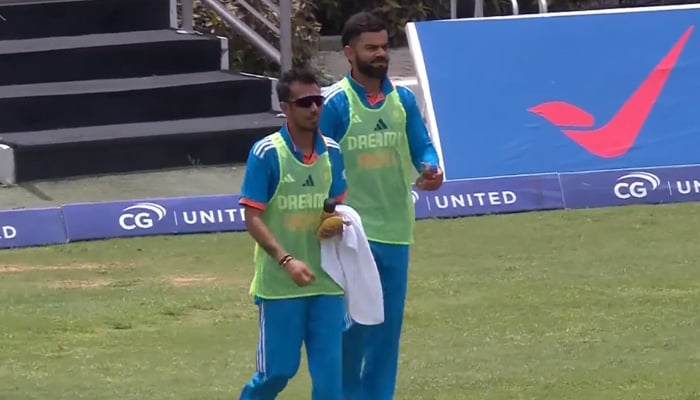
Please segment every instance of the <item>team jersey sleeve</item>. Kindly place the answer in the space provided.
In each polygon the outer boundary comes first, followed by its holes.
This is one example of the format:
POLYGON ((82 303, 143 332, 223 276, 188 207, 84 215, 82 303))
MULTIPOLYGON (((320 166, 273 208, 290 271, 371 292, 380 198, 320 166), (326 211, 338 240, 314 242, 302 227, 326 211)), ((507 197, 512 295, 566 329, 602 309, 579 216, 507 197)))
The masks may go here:
POLYGON ((345 173, 344 159, 340 147, 337 142, 330 138, 326 138, 332 174, 332 180, 329 197, 336 199, 337 202, 344 202, 347 195, 347 183, 345 173))
POLYGON ((274 168, 277 155, 274 145, 268 138, 264 138, 254 144, 249 153, 243 180, 241 191, 241 197, 239 204, 246 206, 264 210, 273 195, 279 180, 278 176, 279 172, 274 168))
POLYGON ((407 124, 406 129, 411 158, 415 168, 419 173, 422 169, 422 163, 426 163, 439 165, 439 159, 420 112, 415 96, 411 90, 402 86, 398 86, 397 89, 406 113, 407 124))
POLYGON ((319 129, 323 135, 336 141, 340 142, 349 125, 349 105, 345 94, 339 83, 322 89, 322 93, 325 98, 323 108, 320 116, 319 129))

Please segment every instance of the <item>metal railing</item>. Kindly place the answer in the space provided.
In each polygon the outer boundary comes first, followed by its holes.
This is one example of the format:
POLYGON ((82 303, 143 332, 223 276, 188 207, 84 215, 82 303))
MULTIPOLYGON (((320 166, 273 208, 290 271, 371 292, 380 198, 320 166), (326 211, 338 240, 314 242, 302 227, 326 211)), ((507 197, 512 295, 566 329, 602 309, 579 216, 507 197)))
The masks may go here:
POLYGON ((539 13, 546 13, 548 12, 548 8, 547 1, 545 0, 538 0, 538 3, 539 13))
POLYGON ((517 0, 510 0, 512 9, 512 15, 519 15, 519 6, 517 0))
MULTIPOLYGON (((282 71, 290 69, 292 65, 292 9, 291 0, 279 0, 279 7, 270 0, 261 0, 261 2, 278 16, 278 27, 253 6, 245 0, 235 0, 235 3, 242 7, 280 38, 279 43, 279 50, 259 34, 244 21, 234 14, 219 0, 198 0, 209 10, 215 13, 226 22, 227 26, 245 38, 267 58, 271 61, 280 65, 282 71)), ((194 30, 193 12, 195 0, 181 0, 182 29, 189 32, 194 30)), ((483 17, 484 0, 475 0, 474 17, 483 17)), ((457 0, 450 0, 450 19, 457 19, 457 0)), ((548 13, 547 0, 538 0, 539 13, 548 13)), ((519 14, 519 8, 517 0, 510 0, 514 16, 519 14)))
MULTIPOLYGON (((279 50, 272 44, 260 35, 244 21, 233 13, 223 4, 218 0, 199 0, 207 9, 215 13, 224 20, 228 27, 246 39, 269 60, 280 65, 282 71, 290 69, 292 65, 292 11, 291 0, 279 0, 279 6, 268 0, 261 1, 278 16, 280 26, 276 26, 246 0, 238 0, 234 2, 242 7, 280 38, 279 50)), ((190 32, 194 30, 194 22, 193 18, 194 0, 181 0, 182 29, 190 32)))
MULTIPOLYGON (((484 17, 484 0, 475 0, 474 17, 484 17)), ((457 4, 458 0, 451 0, 450 5, 450 9, 451 19, 457 19, 457 4)), ((538 13, 547 13, 548 9, 547 0, 538 0, 538 13)), ((514 16, 519 14, 519 6, 516 0, 510 0, 514 16)))

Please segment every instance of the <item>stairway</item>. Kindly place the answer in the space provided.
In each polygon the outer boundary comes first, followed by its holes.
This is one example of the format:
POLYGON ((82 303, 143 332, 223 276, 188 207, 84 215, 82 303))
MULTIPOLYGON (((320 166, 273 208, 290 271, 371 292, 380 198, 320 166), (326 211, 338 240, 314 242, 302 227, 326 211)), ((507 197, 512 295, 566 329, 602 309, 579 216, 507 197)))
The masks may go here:
POLYGON ((272 110, 270 81, 227 71, 227 39, 198 34, 183 34, 176 31, 175 0, 0 0, 0 159, 10 148, 14 166, 13 179, 17 183, 35 180, 191 166, 245 162, 250 147, 254 141, 278 128, 281 122, 272 110))

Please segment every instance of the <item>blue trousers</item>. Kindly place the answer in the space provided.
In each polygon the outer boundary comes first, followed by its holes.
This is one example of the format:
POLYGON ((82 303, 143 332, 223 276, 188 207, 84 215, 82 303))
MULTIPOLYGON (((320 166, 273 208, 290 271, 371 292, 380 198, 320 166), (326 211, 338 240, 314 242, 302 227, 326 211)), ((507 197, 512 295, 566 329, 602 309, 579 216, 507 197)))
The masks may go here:
POLYGON ((385 321, 380 325, 368 326, 354 324, 343 334, 343 400, 392 400, 394 395, 398 365, 400 340, 408 278, 409 246, 369 242, 380 276, 383 292, 385 321))
POLYGON ((345 309, 343 296, 333 296, 321 295, 299 298, 274 300, 256 299, 259 310, 259 323, 260 327, 256 371, 252 378, 242 389, 240 400, 273 400, 287 386, 288 381, 297 373, 301 360, 301 348, 303 342, 306 348, 308 365, 312 383, 311 400, 342 400, 342 337, 345 309))

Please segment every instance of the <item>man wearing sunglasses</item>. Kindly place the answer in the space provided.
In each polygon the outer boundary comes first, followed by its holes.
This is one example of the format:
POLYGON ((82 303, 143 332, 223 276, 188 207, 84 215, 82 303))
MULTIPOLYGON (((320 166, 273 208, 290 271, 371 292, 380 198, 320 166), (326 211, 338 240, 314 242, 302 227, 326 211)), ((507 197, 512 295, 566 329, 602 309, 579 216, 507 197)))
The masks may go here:
POLYGON ((363 12, 352 16, 347 20, 342 33, 344 52, 351 65, 351 71, 341 80, 327 89, 320 125, 323 133, 340 143, 346 165, 349 194, 345 202, 360 214, 379 271, 384 297, 384 322, 376 326, 364 326, 353 324, 344 335, 343 367, 344 400, 389 400, 393 398, 398 365, 399 347, 407 285, 409 246, 414 240, 415 211, 411 191, 413 169, 420 173, 419 188, 423 190, 437 190, 444 180, 436 152, 426 129, 414 95, 408 88, 393 85, 387 75, 389 58, 387 30, 382 20, 369 13, 363 12))
MULTIPOLYGON (((320 241, 317 235, 325 198, 331 197, 342 203, 346 194, 346 186, 343 161, 339 146, 334 140, 321 136, 318 125, 323 102, 319 85, 311 72, 296 69, 284 73, 279 79, 276 89, 286 121, 280 130, 256 142, 250 150, 242 187, 240 204, 244 205, 247 230, 256 242, 254 257, 255 270, 251 291, 259 310, 259 336, 256 372, 242 390, 240 400, 274 400, 296 373, 300 364, 301 348, 304 342, 313 387, 311 398, 315 400, 340 400, 342 396, 342 371, 341 356, 344 309, 343 291, 320 266, 320 241)), ((329 237, 340 232, 321 232, 322 237, 329 237)))

